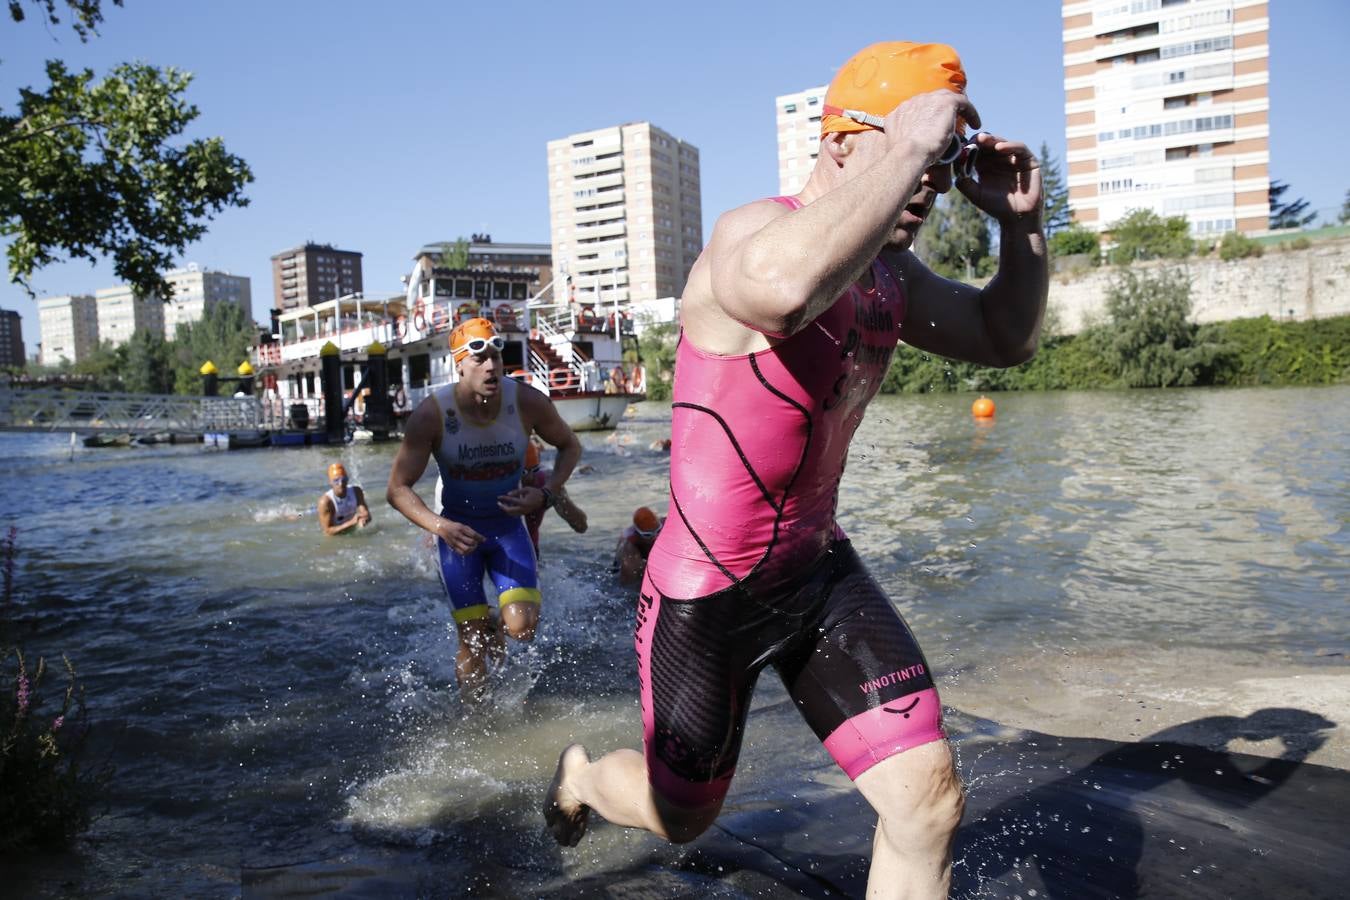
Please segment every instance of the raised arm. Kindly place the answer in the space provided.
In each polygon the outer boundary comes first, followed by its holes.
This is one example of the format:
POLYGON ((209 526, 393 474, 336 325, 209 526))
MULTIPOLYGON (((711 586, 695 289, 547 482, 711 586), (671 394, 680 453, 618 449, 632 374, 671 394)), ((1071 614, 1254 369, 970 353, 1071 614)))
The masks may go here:
POLYGON ((802 328, 831 305, 846 288, 860 277, 890 238, 926 170, 950 142, 958 116, 976 124, 979 116, 965 95, 943 90, 918 95, 897 106, 885 119, 885 133, 825 136, 821 143, 822 164, 857 174, 826 178, 830 187, 796 210, 765 200, 733 210, 719 219, 708 247, 708 289, 713 306, 732 320, 771 337, 786 337, 802 328))
POLYGON ((999 270, 983 290, 936 275, 908 250, 884 258, 903 275, 907 299, 906 315, 902 324, 902 339, 911 346, 943 356, 1003 368, 1019 364, 1032 357, 1038 344, 1048 291, 1046 243, 1042 229, 1042 193, 1040 164, 1025 145, 988 135, 980 135, 979 180, 963 179, 956 186, 979 208, 996 219, 1000 227, 999 270))

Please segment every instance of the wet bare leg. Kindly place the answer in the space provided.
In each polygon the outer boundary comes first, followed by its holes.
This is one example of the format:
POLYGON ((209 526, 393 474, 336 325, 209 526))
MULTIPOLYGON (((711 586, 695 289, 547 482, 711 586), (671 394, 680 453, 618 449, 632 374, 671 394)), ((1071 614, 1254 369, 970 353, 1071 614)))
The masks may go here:
POLYGON ((669 803, 651 789, 643 755, 635 750, 621 749, 591 762, 582 746, 574 743, 564 750, 545 802, 545 818, 556 839, 565 846, 574 846, 584 833, 589 812, 593 810, 612 824, 642 828, 675 843, 691 842, 713 822, 720 811, 720 804, 700 810, 687 810, 669 803))
POLYGON ((952 865, 951 847, 964 805, 963 791, 946 741, 935 741, 903 752, 880 762, 857 777, 855 784, 879 815, 866 894, 869 900, 900 898, 944 898, 948 895, 952 865))
POLYGON ((469 703, 478 703, 485 697, 487 685, 487 658, 492 649, 494 640, 500 644, 500 631, 495 619, 491 615, 457 624, 458 644, 456 663, 456 672, 462 699, 469 703))

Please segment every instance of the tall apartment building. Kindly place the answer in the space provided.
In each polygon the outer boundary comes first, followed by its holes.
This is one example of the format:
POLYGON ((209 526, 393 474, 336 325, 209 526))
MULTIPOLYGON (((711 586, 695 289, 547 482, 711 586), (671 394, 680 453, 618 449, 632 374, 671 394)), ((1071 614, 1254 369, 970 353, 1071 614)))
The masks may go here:
POLYGON ((336 249, 331 245, 308 242, 271 257, 272 265, 275 308, 285 311, 313 305, 363 291, 361 252, 336 249))
POLYGON ((554 268, 571 276, 575 301, 584 304, 641 301, 681 295, 691 267, 702 248, 701 203, 699 157, 697 148, 644 121, 575 134, 548 143, 548 155, 551 243, 554 268))
POLYGON ((165 303, 158 297, 138 297, 130 285, 120 285, 113 287, 96 290, 98 344, 108 341, 115 347, 128 341, 136 330, 144 329, 163 333, 165 317, 165 303))
POLYGON ((1145 207, 1165 216, 1185 215, 1195 236, 1216 235, 1229 231, 1256 232, 1269 228, 1269 81, 1268 4, 1262 0, 1064 0, 1062 8, 1067 128, 1067 180, 1071 208, 1077 223, 1101 231, 1131 210, 1145 207))
POLYGON ((163 307, 164 331, 166 339, 173 340, 178 324, 190 324, 203 318, 207 310, 221 303, 231 303, 241 307, 246 319, 252 319, 251 292, 251 281, 248 277, 202 268, 197 263, 189 263, 186 267, 165 272, 164 277, 174 288, 173 298, 163 307))
POLYGON ((797 194, 804 185, 815 164, 819 149, 821 110, 828 84, 775 98, 778 154, 779 195, 797 194))
POLYGON ((42 298, 38 300, 40 344, 40 363, 47 366, 56 365, 63 359, 76 364, 89 356, 99 345, 96 297, 86 295, 42 298))
POLYGON ((0 309, 0 367, 22 367, 26 364, 25 351, 22 335, 22 327, 21 316, 17 311, 0 309))

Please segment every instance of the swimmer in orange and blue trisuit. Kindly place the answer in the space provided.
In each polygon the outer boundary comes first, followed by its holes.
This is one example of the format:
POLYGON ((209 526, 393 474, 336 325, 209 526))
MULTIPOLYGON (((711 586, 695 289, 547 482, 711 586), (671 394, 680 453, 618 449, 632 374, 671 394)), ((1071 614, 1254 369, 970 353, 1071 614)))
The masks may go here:
POLYGON ((532 641, 538 623, 542 596, 538 586, 537 562, 522 516, 550 507, 581 456, 581 445, 547 396, 504 375, 501 353, 505 343, 490 320, 473 317, 450 332, 449 346, 460 378, 424 399, 410 416, 390 474, 386 496, 393 507, 436 538, 441 578, 451 604, 459 643, 456 668, 462 695, 473 702, 481 698, 486 687, 488 654, 500 646, 500 634, 482 584, 485 573, 494 583, 502 630, 516 641, 532 641), (523 463, 532 430, 559 450, 554 468, 544 486, 521 486, 523 463), (432 457, 437 461, 442 487, 436 512, 426 506, 413 489, 432 457))
POLYGON ((852 438, 900 340, 924 351, 998 367, 1023 363, 1036 349, 1048 286, 1039 164, 1024 144, 964 130, 979 125, 959 57, 946 45, 889 42, 866 47, 841 67, 824 97, 820 154, 800 194, 757 201, 724 214, 691 272, 682 298, 674 383, 669 514, 648 560, 638 602, 636 635, 644 751, 618 750, 592 762, 580 744, 564 749, 544 803, 544 817, 559 843, 576 844, 593 809, 612 823, 643 828, 677 842, 691 841, 715 820, 735 772, 752 688, 761 669, 772 664, 810 727, 879 815, 868 894, 945 898, 951 875, 951 843, 963 809, 962 790, 942 728, 941 707, 928 664, 908 626, 864 566, 836 520, 838 489, 852 438), (954 181, 963 194, 1001 226, 1000 271, 983 289, 938 277, 909 250, 938 196, 954 181))

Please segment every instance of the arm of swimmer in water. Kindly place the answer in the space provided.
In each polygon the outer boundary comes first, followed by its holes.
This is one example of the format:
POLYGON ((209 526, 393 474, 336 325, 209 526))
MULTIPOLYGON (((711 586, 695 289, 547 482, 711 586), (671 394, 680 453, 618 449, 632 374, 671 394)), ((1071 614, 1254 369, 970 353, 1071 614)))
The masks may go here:
POLYGON ((582 454, 582 447, 575 434, 562 418, 551 401, 537 391, 532 393, 529 412, 532 418, 531 426, 547 442, 559 450, 546 486, 556 497, 570 477, 582 454))
POLYGON ((428 508, 412 487, 427 468, 436 441, 439 437, 440 411, 433 397, 427 397, 409 417, 402 442, 393 462, 387 486, 386 498, 388 502, 414 524, 435 536, 441 537, 451 547, 459 553, 470 553, 484 540, 483 536, 467 526, 447 520, 428 508))
POLYGON ((353 486, 357 502, 357 511, 354 518, 363 526, 370 523, 372 519, 362 488, 358 486, 353 486))
POLYGON ((584 533, 588 527, 588 521, 586 513, 578 506, 574 502, 564 487, 560 488, 556 496, 554 508, 560 517, 577 533, 584 533))
POLYGON ((909 98, 887 115, 883 133, 825 135, 821 142, 821 156, 858 173, 839 182, 798 210, 790 210, 778 203, 759 201, 731 211, 719 218, 705 254, 710 268, 705 277, 712 303, 729 318, 772 337, 785 337, 798 331, 826 310, 865 271, 889 239, 929 166, 950 141, 958 116, 978 128, 979 117, 966 95, 938 89, 909 98))

